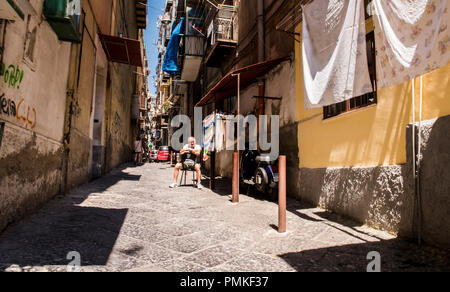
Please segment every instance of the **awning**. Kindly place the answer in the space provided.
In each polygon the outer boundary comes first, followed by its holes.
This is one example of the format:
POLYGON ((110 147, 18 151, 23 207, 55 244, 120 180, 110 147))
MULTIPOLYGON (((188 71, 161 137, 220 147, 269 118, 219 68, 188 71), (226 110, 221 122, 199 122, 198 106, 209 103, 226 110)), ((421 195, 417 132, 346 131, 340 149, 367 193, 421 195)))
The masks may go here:
POLYGON ((232 75, 241 74, 241 88, 244 88, 258 80, 256 79, 267 74, 268 73, 281 63, 285 61, 290 60, 290 56, 282 58, 250 65, 250 66, 235 70, 230 72, 219 82, 196 104, 196 108, 197 107, 203 106, 211 102, 219 101, 225 98, 232 96, 237 95, 237 77, 232 75))
POLYGON ((99 34, 100 39, 103 45, 104 49, 109 61, 114 62, 126 64, 133 66, 141 67, 143 66, 142 62, 141 43, 137 40, 120 37, 99 34))

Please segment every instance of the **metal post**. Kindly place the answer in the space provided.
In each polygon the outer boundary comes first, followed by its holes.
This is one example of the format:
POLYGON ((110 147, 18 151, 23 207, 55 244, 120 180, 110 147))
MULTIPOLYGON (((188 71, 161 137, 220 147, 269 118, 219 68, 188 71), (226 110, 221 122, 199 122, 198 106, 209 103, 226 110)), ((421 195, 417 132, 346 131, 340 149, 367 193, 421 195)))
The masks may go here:
MULTIPOLYGON (((237 122, 237 151, 234 153, 233 158, 233 185, 232 202, 234 203, 238 203, 239 201, 239 196, 240 174, 239 166, 240 156, 240 120, 238 117, 237 122)), ((234 75, 232 76, 237 76, 237 115, 239 118, 240 114, 240 73, 234 75)))
POLYGON ((215 168, 216 162, 215 164, 216 156, 216 152, 214 151, 212 152, 211 153, 211 164, 210 185, 210 189, 214 191, 216 187, 215 184, 215 178, 216 174, 215 172, 215 168))
POLYGON ((232 203, 239 203, 239 152, 235 152, 233 155, 233 182, 232 189, 233 187, 232 194, 232 203))
POLYGON ((286 226, 286 156, 280 156, 279 159, 279 227, 278 232, 281 233, 285 233, 287 229, 286 226))
MULTIPOLYGON (((216 174, 215 172, 216 164, 216 152, 214 148, 214 151, 211 152, 211 160, 210 179, 210 188, 213 192, 216 188, 215 183, 216 174)), ((214 115, 216 115, 216 99, 213 104, 213 109, 214 115)), ((217 124, 215 124, 214 142, 215 140, 216 138, 217 124)), ((215 123, 217 121, 215 116, 215 123)))

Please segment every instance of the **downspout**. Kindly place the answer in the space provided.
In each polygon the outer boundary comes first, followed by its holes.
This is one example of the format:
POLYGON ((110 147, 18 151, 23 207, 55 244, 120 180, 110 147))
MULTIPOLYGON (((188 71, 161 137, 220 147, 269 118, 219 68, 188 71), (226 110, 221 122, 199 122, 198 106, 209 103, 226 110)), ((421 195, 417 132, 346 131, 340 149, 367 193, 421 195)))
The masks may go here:
POLYGON ((418 128, 416 131, 416 116, 415 93, 415 79, 412 80, 412 112, 413 117, 412 126, 412 140, 413 162, 413 175, 414 185, 415 211, 415 215, 417 219, 417 236, 419 247, 422 243, 422 210, 421 187, 421 180, 420 180, 422 152, 421 145, 422 141, 421 137, 422 119, 423 95, 423 78, 421 75, 420 80, 420 90, 419 111, 419 115, 418 128))
POLYGON ((8 21, 5 19, 6 20, 2 20, 3 28, 2 34, 2 38, 0 50, 0 55, 1 53, 0 60, 0 66, 3 66, 4 51, 5 45, 6 33, 6 29, 8 21))
POLYGON ((418 242, 420 246, 422 243, 422 223, 423 218, 422 211, 422 205, 421 182, 421 175, 422 153, 422 131, 423 109, 423 75, 420 78, 420 90, 419 113, 418 136, 418 143, 417 166, 417 192, 418 214, 418 242))
POLYGON ((264 0, 258 0, 257 7, 257 12, 258 14, 257 19, 258 39, 258 62, 264 62, 265 60, 265 49, 264 22, 264 0))
MULTIPOLYGON (((258 39, 258 62, 265 62, 265 30, 264 17, 265 19, 264 10, 264 0, 258 0, 257 7, 257 11, 258 15, 257 19, 258 39)), ((261 78, 258 82, 258 97, 259 95, 258 102, 258 134, 260 129, 259 118, 260 116, 265 114, 265 104, 264 100, 265 92, 265 79, 261 78)), ((258 150, 259 148, 259 142, 258 144, 258 150)))

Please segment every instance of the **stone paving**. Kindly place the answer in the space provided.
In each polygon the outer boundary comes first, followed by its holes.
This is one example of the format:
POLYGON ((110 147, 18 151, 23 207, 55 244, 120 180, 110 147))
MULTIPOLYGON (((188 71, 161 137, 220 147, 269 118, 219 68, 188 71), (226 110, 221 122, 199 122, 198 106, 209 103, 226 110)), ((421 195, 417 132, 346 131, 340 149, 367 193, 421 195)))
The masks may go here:
POLYGON ((169 188, 173 170, 168 164, 149 164, 139 167, 125 166, 100 179, 74 190, 66 196, 57 197, 39 211, 7 229, 0 237, 0 271, 66 271, 71 258, 67 259, 68 252, 76 251, 81 255, 82 271, 184 272, 284 272, 307 271, 366 271, 368 263, 367 254, 374 250, 381 254, 382 271, 450 271, 450 258, 447 252, 427 247, 420 248, 414 244, 399 240, 389 234, 371 229, 322 210, 305 206, 293 199, 288 199, 288 233, 279 235, 276 230, 278 210, 276 204, 256 195, 242 196, 240 204, 231 204, 230 199, 231 182, 224 180, 218 182, 218 190, 212 192, 207 189, 200 191, 191 187, 169 188))

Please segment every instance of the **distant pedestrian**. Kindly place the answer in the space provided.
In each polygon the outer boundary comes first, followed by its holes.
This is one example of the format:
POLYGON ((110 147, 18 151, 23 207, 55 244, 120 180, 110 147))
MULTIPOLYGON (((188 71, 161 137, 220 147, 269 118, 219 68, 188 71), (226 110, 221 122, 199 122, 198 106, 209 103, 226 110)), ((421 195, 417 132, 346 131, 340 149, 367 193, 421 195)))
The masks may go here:
POLYGON ((143 152, 142 142, 139 136, 137 136, 136 140, 134 143, 134 161, 135 165, 136 165, 140 164, 142 160, 142 156, 143 152))

